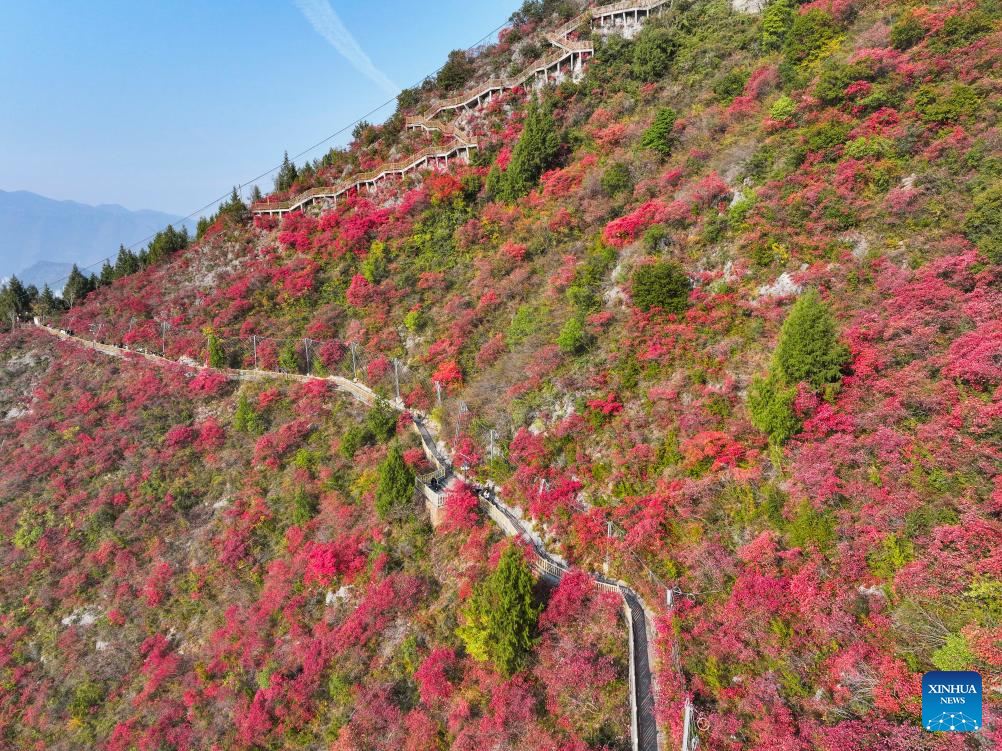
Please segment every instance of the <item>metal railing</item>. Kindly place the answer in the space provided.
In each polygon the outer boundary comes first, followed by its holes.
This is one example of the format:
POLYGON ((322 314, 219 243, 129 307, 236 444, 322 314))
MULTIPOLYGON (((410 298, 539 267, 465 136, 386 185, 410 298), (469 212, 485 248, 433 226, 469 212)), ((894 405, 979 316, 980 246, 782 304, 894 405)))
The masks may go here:
MULTIPOLYGON (((426 416, 417 410, 411 410, 412 424, 419 436, 424 452, 435 469, 415 476, 415 486, 423 495, 429 512, 436 513, 444 507, 444 486, 454 477, 466 483, 479 497, 481 506, 493 522, 507 535, 524 541, 530 549, 529 563, 540 575, 554 581, 560 581, 568 570, 567 566, 549 554, 527 524, 499 498, 494 488, 467 481, 461 474, 455 473, 448 459, 440 453, 434 437, 427 427, 426 416)), ((625 616, 629 631, 629 670, 632 748, 642 751, 657 751, 659 744, 657 728, 653 713, 654 678, 650 668, 649 633, 647 629, 647 609, 637 593, 625 583, 597 574, 590 574, 598 587, 618 593, 622 597, 625 616), (643 657, 644 674, 637 674, 638 655, 643 657), (644 643, 640 645, 634 637, 635 629, 644 636, 644 643), (638 695, 638 687, 644 687, 644 695, 638 695), (644 624, 637 624, 637 617, 644 618, 644 624)), ((164 356, 89 340, 36 321, 37 326, 64 341, 72 340, 90 349, 115 357, 137 356, 158 364, 201 371, 213 371, 233 380, 259 380, 267 378, 280 378, 302 382, 324 380, 368 406, 375 404, 383 398, 372 388, 361 382, 338 375, 321 376, 268 370, 233 368, 216 368, 206 365, 183 363, 164 356)), ((399 411, 406 408, 398 399, 387 402, 399 411)))

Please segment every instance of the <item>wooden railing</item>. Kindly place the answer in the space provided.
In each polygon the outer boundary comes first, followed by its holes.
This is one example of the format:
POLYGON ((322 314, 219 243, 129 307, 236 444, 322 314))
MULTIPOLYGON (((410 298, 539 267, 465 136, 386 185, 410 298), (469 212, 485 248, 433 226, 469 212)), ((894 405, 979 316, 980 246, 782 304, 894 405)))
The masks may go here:
POLYGON ((304 206, 318 198, 330 198, 335 200, 346 192, 374 182, 393 173, 402 174, 417 168, 432 158, 448 158, 458 152, 478 147, 476 141, 457 126, 439 122, 433 118, 441 112, 463 106, 495 91, 509 90, 522 86, 525 82, 570 58, 594 52, 594 46, 590 40, 572 40, 567 37, 586 22, 630 11, 652 11, 673 1, 671 0, 624 0, 614 4, 588 9, 563 24, 545 38, 558 49, 540 57, 514 76, 492 78, 457 96, 448 99, 431 101, 424 117, 411 117, 406 120, 406 126, 437 130, 454 139, 456 143, 450 149, 431 145, 404 159, 386 163, 376 169, 355 175, 332 186, 315 187, 284 201, 262 200, 251 205, 251 212, 261 214, 285 213, 304 206))
POLYGON ((284 201, 276 202, 265 200, 252 204, 251 211, 255 213, 283 213, 293 210, 322 197, 336 199, 348 191, 373 182, 394 173, 402 174, 415 169, 432 158, 448 158, 460 151, 477 148, 476 142, 467 137, 463 140, 456 138, 456 143, 445 146, 429 146, 403 159, 385 163, 376 169, 357 174, 332 186, 321 186, 312 188, 284 201))

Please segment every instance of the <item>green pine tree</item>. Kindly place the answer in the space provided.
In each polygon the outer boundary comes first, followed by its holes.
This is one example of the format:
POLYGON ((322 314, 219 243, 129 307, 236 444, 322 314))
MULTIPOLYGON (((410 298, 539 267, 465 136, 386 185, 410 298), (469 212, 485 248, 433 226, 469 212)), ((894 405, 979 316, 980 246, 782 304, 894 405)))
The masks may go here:
POLYGON ((817 388, 839 380, 849 355, 847 347, 839 341, 839 332, 837 322, 829 309, 816 290, 810 290, 798 298, 783 324, 774 356, 774 363, 784 381, 791 386, 804 381, 817 388))
POLYGON ((817 390, 828 390, 841 379, 843 369, 850 355, 847 347, 840 342, 837 322, 828 307, 815 290, 809 290, 797 300, 783 324, 768 375, 764 378, 756 378, 749 389, 748 400, 752 423, 762 431, 768 433, 773 444, 780 445, 800 429, 800 422, 794 412, 793 405, 798 383, 805 382, 817 390))
POLYGON ((238 399, 237 407, 234 413, 233 424, 235 430, 244 433, 254 434, 260 432, 260 417, 252 406, 246 394, 241 393, 238 399))
POLYGON ((213 332, 209 331, 206 335, 207 339, 208 360, 207 363, 210 367, 217 368, 223 368, 227 366, 227 361, 226 354, 219 339, 213 332))
POLYGON ((12 276, 0 292, 0 305, 4 318, 8 318, 12 315, 22 316, 30 312, 32 299, 29 291, 16 276, 12 276))
POLYGON ((581 317, 576 315, 568 319, 558 334, 556 342, 562 351, 568 354, 577 354, 586 350, 591 342, 591 336, 585 327, 581 317))
POLYGON ((661 159, 666 159, 671 153, 677 142, 677 138, 674 133, 674 129, 677 118, 677 112, 673 109, 668 107, 659 109, 651 125, 643 135, 641 141, 641 145, 656 152, 661 159))
POLYGON ((294 185, 298 178, 298 172, 294 163, 290 160, 287 152, 285 152, 282 163, 277 174, 275 181, 275 191, 287 191, 294 185))
POLYGON ((656 263, 638 266, 633 273, 632 284, 632 298, 635 305, 642 310, 647 311, 658 307, 662 312, 680 314, 686 310, 692 285, 681 266, 673 261, 661 261, 656 263))
POLYGON ((662 78, 669 70, 681 45, 676 31, 668 28, 648 25, 639 34, 633 46, 632 75, 637 79, 644 82, 652 82, 662 78))
POLYGON ((142 266, 138 256, 130 250, 120 245, 114 268, 115 278, 118 278, 135 273, 141 270, 142 266))
POLYGON ((190 241, 187 228, 183 226, 180 231, 175 229, 172 225, 168 225, 166 229, 157 233, 147 247, 146 257, 148 265, 159 264, 175 253, 186 248, 190 241))
POLYGON ((293 339, 284 345, 278 356, 278 365, 281 370, 288 373, 298 373, 300 369, 299 359, 296 348, 296 342, 293 339))
POLYGON ((82 301, 94 288, 89 278, 82 274, 76 264, 74 264, 63 291, 63 298, 66 302, 68 306, 72 307, 82 301))
POLYGON ((974 199, 972 209, 965 219, 964 232, 988 258, 991 263, 1002 264, 1002 183, 999 183, 977 195, 974 199))
POLYGON ((413 498, 415 486, 415 478, 413 472, 404 461, 400 446, 394 443, 383 461, 379 464, 379 478, 376 492, 375 507, 378 514, 384 520, 392 518, 408 507, 413 498))
POLYGON ((293 524, 301 526, 309 522, 316 514, 319 506, 317 498, 310 494, 304 487, 300 486, 296 491, 292 499, 292 511, 291 520, 293 524))
POLYGON ((113 267, 108 260, 105 260, 102 266, 99 277, 99 282, 102 287, 108 285, 117 278, 113 267))
POLYGON ((35 303, 33 312, 40 316, 48 316, 61 310, 61 301, 54 294, 48 285, 46 284, 35 303))
MULTIPOLYGON (((530 191, 542 173, 553 165, 560 147, 560 138, 551 114, 534 102, 529 105, 523 130, 512 152, 511 159, 500 180, 497 196, 502 201, 513 202, 530 191)), ((488 185, 492 181, 488 178, 488 185)))
POLYGON ((464 624, 457 629, 457 633, 463 640, 469 654, 477 660, 492 662, 500 673, 509 677, 523 666, 535 643, 534 633, 540 610, 533 597, 533 577, 521 551, 515 544, 509 544, 501 556, 496 569, 476 587, 463 612, 464 624))

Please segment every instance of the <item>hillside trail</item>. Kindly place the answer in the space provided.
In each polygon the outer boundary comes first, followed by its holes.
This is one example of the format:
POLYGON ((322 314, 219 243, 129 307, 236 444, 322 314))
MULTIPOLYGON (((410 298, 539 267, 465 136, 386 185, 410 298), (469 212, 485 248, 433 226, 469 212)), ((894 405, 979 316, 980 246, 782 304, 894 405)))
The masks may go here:
MULTIPOLYGON (((298 382, 325 381, 369 408, 382 401, 399 411, 408 413, 427 459, 435 468, 434 481, 429 483, 418 479, 431 515, 444 506, 443 491, 456 482, 462 482, 475 493, 488 516, 507 536, 517 539, 525 545, 530 565, 543 578, 553 584, 558 583, 571 568, 564 560, 548 551, 542 538, 517 510, 504 502, 495 484, 482 484, 468 478, 454 466, 440 440, 438 427, 421 411, 407 408, 400 399, 384 399, 364 383, 337 375, 324 377, 276 371, 221 368, 180 362, 163 356, 86 339, 36 321, 34 326, 54 337, 109 356, 123 359, 140 358, 157 365, 185 368, 189 370, 218 373, 230 380, 251 381, 278 379, 298 382)), ((636 591, 624 582, 593 572, 586 572, 600 588, 619 594, 623 601, 623 611, 628 629, 632 748, 636 751, 662 751, 663 745, 655 717, 655 683, 652 668, 651 630, 654 616, 636 591)))

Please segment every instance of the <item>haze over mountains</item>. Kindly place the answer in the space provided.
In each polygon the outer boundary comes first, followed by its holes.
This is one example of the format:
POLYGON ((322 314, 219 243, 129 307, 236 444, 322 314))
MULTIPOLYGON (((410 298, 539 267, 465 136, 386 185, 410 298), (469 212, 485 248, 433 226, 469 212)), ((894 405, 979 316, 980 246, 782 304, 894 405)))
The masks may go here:
POLYGON ((85 267, 115 253, 120 244, 130 245, 147 237, 171 223, 180 224, 182 218, 172 214, 151 210, 132 211, 116 204, 89 205, 68 200, 56 200, 26 191, 0 191, 0 279, 15 274, 26 283, 41 285, 59 280, 67 274, 74 262, 85 267))

